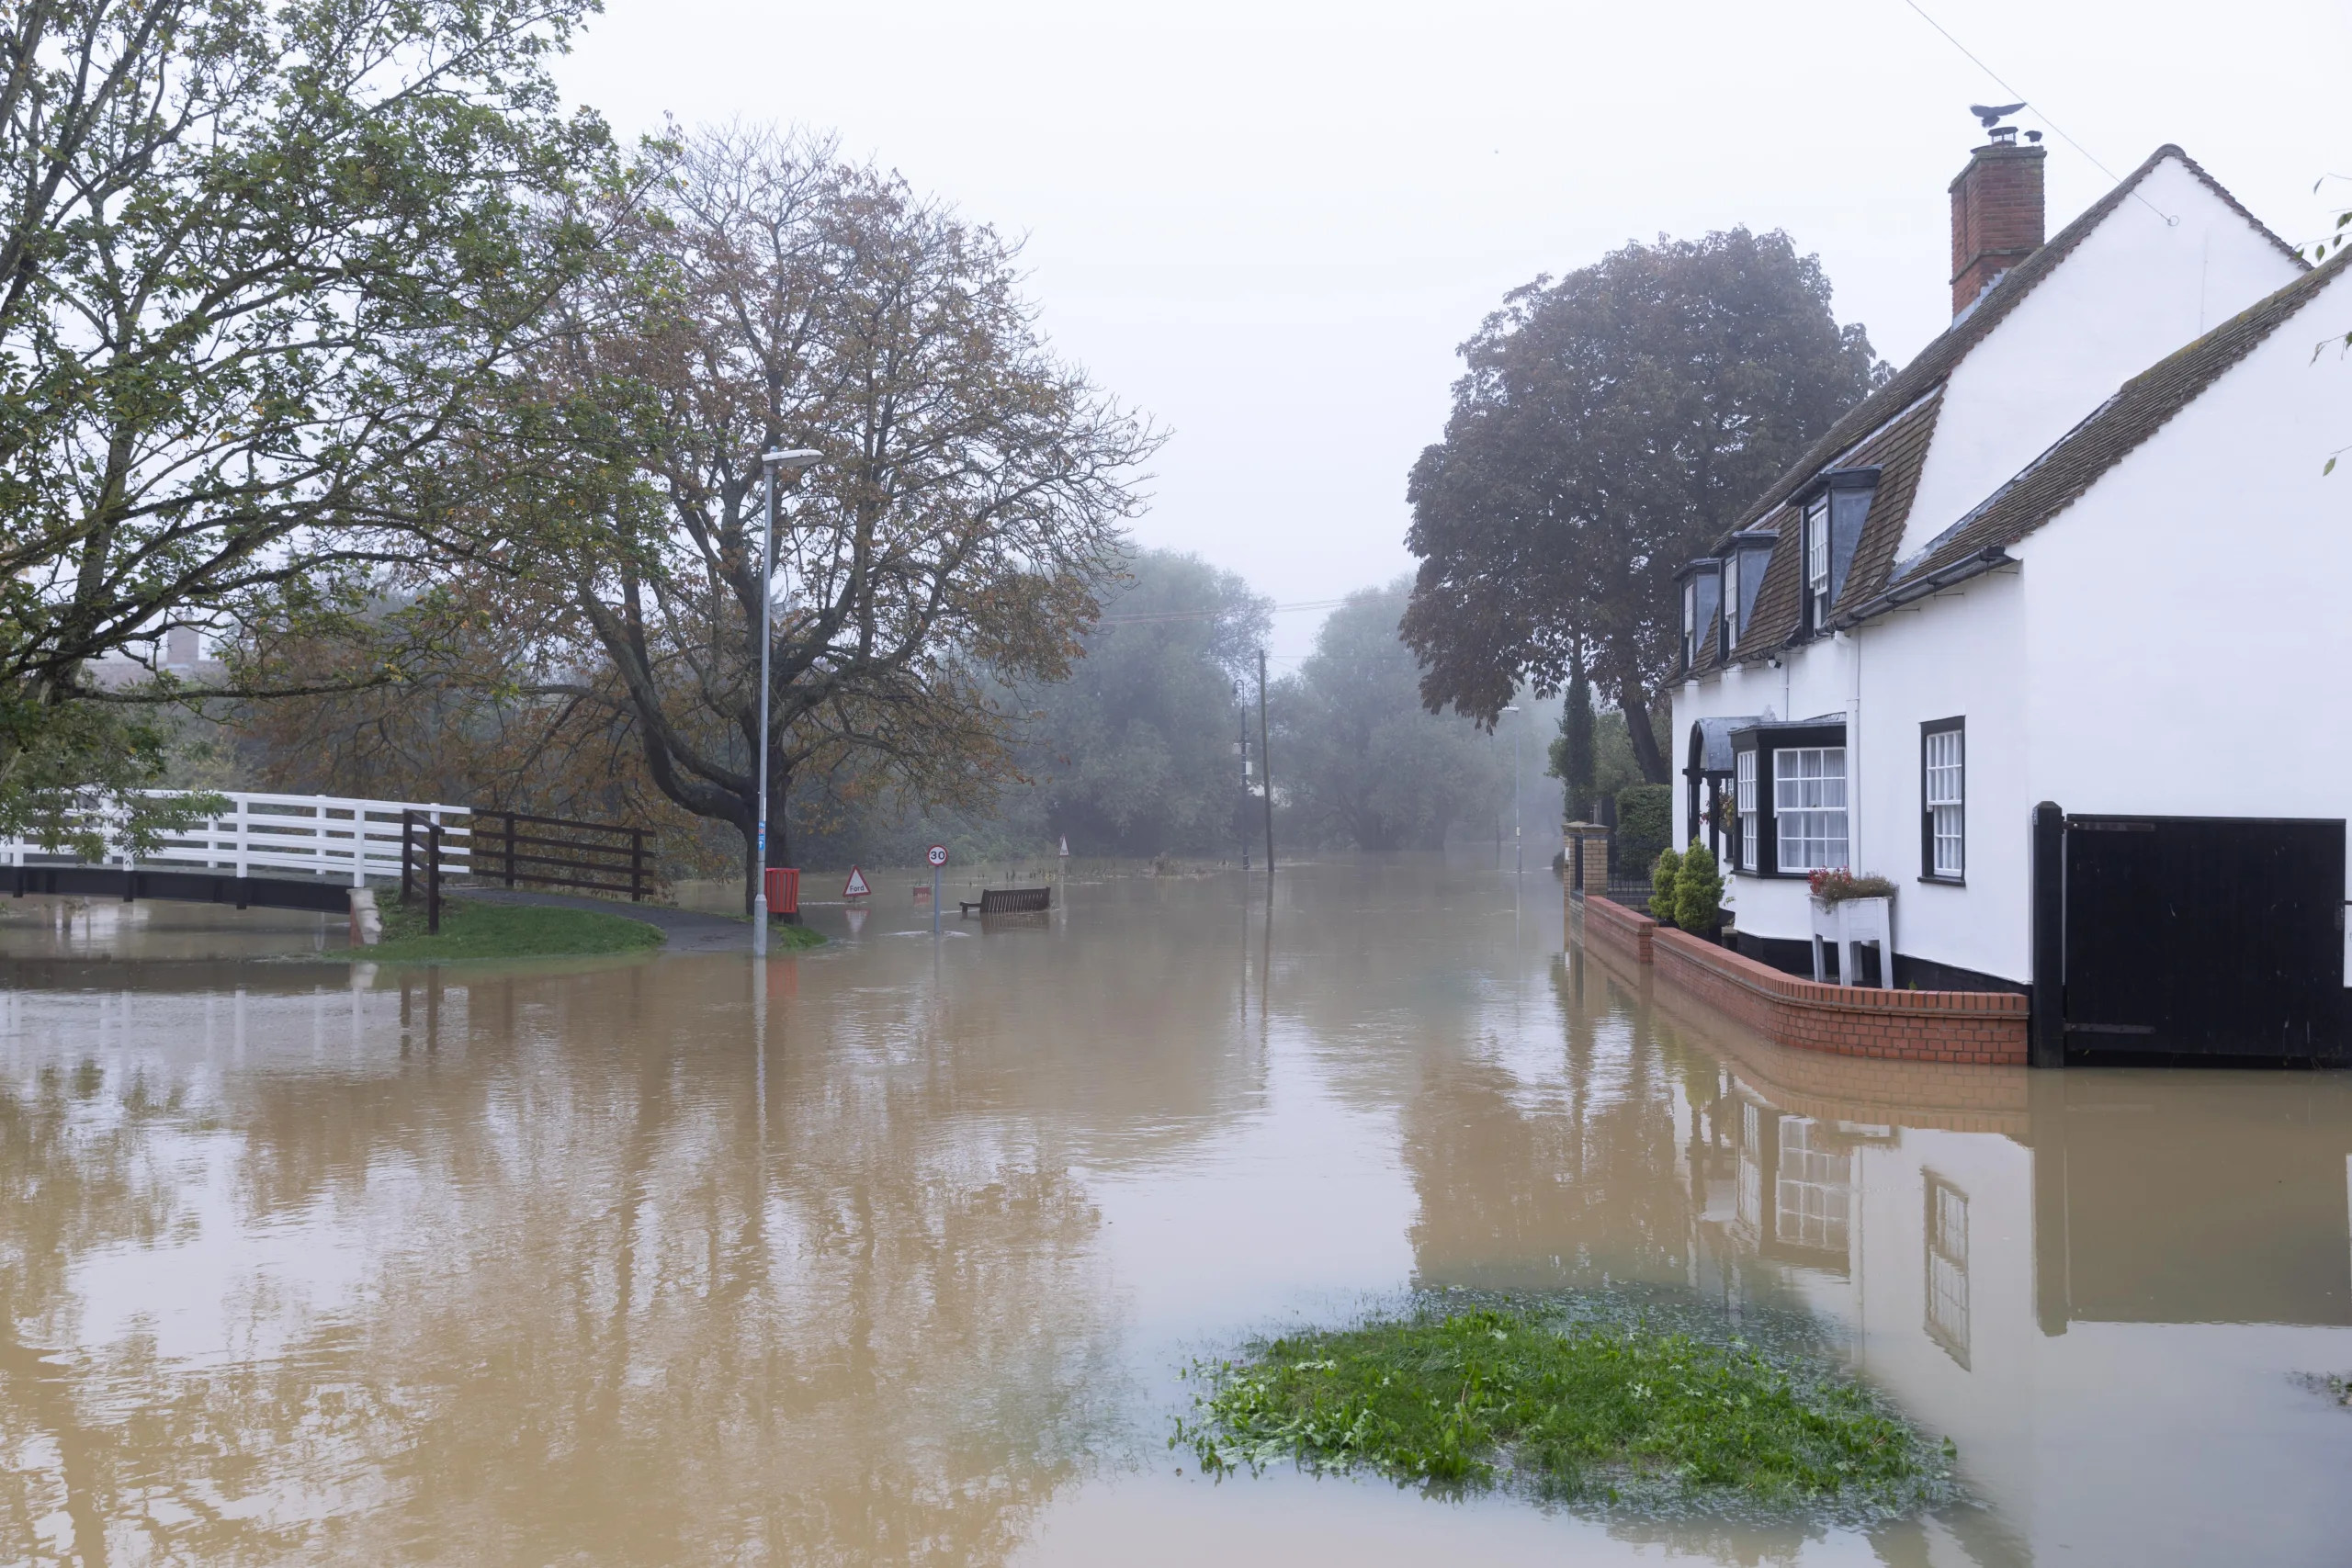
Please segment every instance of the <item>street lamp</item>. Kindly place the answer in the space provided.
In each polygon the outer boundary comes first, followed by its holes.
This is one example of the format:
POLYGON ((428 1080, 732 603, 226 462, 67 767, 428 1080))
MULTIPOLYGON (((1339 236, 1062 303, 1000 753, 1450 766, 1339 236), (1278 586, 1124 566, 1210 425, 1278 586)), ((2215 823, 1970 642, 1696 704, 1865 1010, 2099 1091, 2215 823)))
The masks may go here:
POLYGON ((769 767, 770 673, 773 620, 771 603, 775 541, 778 525, 778 472, 788 472, 794 479, 821 459, 822 453, 812 449, 771 450, 763 455, 765 488, 763 508, 764 522, 762 556, 759 715, 756 742, 759 753, 759 781, 755 864, 757 871, 753 906, 752 953, 755 957, 765 957, 768 946, 769 908, 766 895, 766 847, 769 808, 769 767))
MULTIPOLYGON (((1522 785, 1521 739, 1523 732, 1523 723, 1514 727, 1514 838, 1516 874, 1523 876, 1523 829, 1521 819, 1521 793, 1522 785)), ((1499 712, 1506 714, 1520 714, 1521 710, 1517 705, 1505 705, 1499 712)))

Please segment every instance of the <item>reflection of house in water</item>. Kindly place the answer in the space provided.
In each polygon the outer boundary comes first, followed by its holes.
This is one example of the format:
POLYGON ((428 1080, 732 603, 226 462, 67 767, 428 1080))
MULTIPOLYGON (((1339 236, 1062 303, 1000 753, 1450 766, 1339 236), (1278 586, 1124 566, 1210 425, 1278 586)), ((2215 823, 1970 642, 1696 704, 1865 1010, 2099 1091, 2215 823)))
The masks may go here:
MULTIPOLYGON (((1920 1561, 1987 1563, 2036 1561, 2065 1541, 2098 1562, 2339 1562, 2352 1511, 2339 1481, 2352 1459, 2352 1421, 2297 1383, 2298 1374, 2352 1370, 2352 1099, 2338 1080, 1996 1074, 1979 1078, 1973 1102, 1937 1107, 1932 1077, 1894 1064, 1844 1065, 1851 1088, 1828 1089, 1837 1070, 1761 1043, 1721 1061, 1713 1100, 1686 1109, 1698 1281, 1738 1302, 1800 1303, 1840 1328, 1863 1375, 1959 1447, 1966 1484, 1988 1507, 1963 1538, 1920 1561)), ((1682 1080, 1703 1097, 1703 1073, 1682 1080)))

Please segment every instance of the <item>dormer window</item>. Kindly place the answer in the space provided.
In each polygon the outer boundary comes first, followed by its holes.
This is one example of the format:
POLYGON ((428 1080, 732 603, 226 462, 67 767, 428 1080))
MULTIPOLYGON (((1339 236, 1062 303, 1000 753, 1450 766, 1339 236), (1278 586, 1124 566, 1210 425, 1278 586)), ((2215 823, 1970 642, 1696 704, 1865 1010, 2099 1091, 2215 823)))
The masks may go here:
POLYGON ((1740 587, 1740 555, 1736 549, 1724 557, 1721 575, 1723 584, 1720 657, 1727 657, 1737 646, 1740 629, 1739 624, 1742 597, 1740 587))
POLYGON ((1818 633, 1826 629, 1831 596, 1830 502, 1826 491, 1806 504, 1803 515, 1804 556, 1808 612, 1805 622, 1809 631, 1818 633))
POLYGON ((1713 558, 1690 562, 1676 574, 1682 586, 1681 668, 1687 672, 1694 668, 1706 649, 1705 639, 1714 620, 1718 604, 1717 586, 1720 563, 1713 558))

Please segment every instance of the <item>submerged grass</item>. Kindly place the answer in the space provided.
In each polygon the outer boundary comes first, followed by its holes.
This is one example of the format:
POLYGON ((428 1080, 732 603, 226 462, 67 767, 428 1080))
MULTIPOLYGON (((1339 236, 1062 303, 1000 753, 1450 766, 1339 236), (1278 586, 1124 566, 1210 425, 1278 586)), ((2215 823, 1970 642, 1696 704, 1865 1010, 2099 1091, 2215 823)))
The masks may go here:
POLYGON ((1170 1442, 1192 1446, 1204 1472, 1218 1476, 1288 1458, 1311 1470, 1369 1468, 1400 1481, 1460 1491, 1511 1483, 1550 1498, 1655 1506, 1834 1506, 1842 1512, 1898 1512, 1939 1496, 1949 1482, 1949 1449, 1927 1442, 1860 1387, 1833 1376, 1820 1362, 1621 1315, 1582 1314, 1572 1308, 1425 1305, 1405 1315, 1375 1318, 1352 1328, 1291 1335, 1257 1346, 1245 1360, 1196 1363, 1190 1374, 1206 1385, 1170 1442))
POLYGON ((351 949, 348 957, 374 962, 486 959, 511 957, 592 955, 635 952, 659 947, 664 940, 662 931, 645 922, 602 911, 560 907, 498 903, 455 897, 443 900, 440 933, 430 935, 423 902, 403 905, 388 900, 382 907, 383 939, 377 946, 351 949))

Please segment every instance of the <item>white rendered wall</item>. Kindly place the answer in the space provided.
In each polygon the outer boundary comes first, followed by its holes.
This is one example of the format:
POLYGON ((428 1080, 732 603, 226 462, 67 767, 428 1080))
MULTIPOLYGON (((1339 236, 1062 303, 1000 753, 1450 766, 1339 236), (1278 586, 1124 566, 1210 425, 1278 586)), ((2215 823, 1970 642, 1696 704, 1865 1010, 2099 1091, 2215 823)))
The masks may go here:
POLYGON ((2340 277, 2071 507, 2018 547, 2030 674, 2025 689, 2031 794, 2075 812, 2345 818, 2352 816, 2352 468, 2322 476, 2326 457, 2352 440, 2352 361, 2312 345, 2352 328, 2352 288, 2340 277))
POLYGON ((1852 639, 1861 668, 1860 724, 1849 728, 1849 754, 1861 761, 1849 825, 1856 870, 1886 875, 1896 884, 1893 935, 1897 952, 2021 983, 2030 978, 2030 732, 2020 694, 2035 677, 2021 576, 2013 569, 1991 573, 1860 627, 1852 639), (1959 886, 1924 882, 1920 839, 1922 724, 1954 717, 1964 719, 1964 882, 1959 886))
POLYGON ((2132 378, 2295 278, 2299 265, 2174 157, 2157 165, 1951 372, 1897 559, 1909 558, 2033 460, 2132 378))

